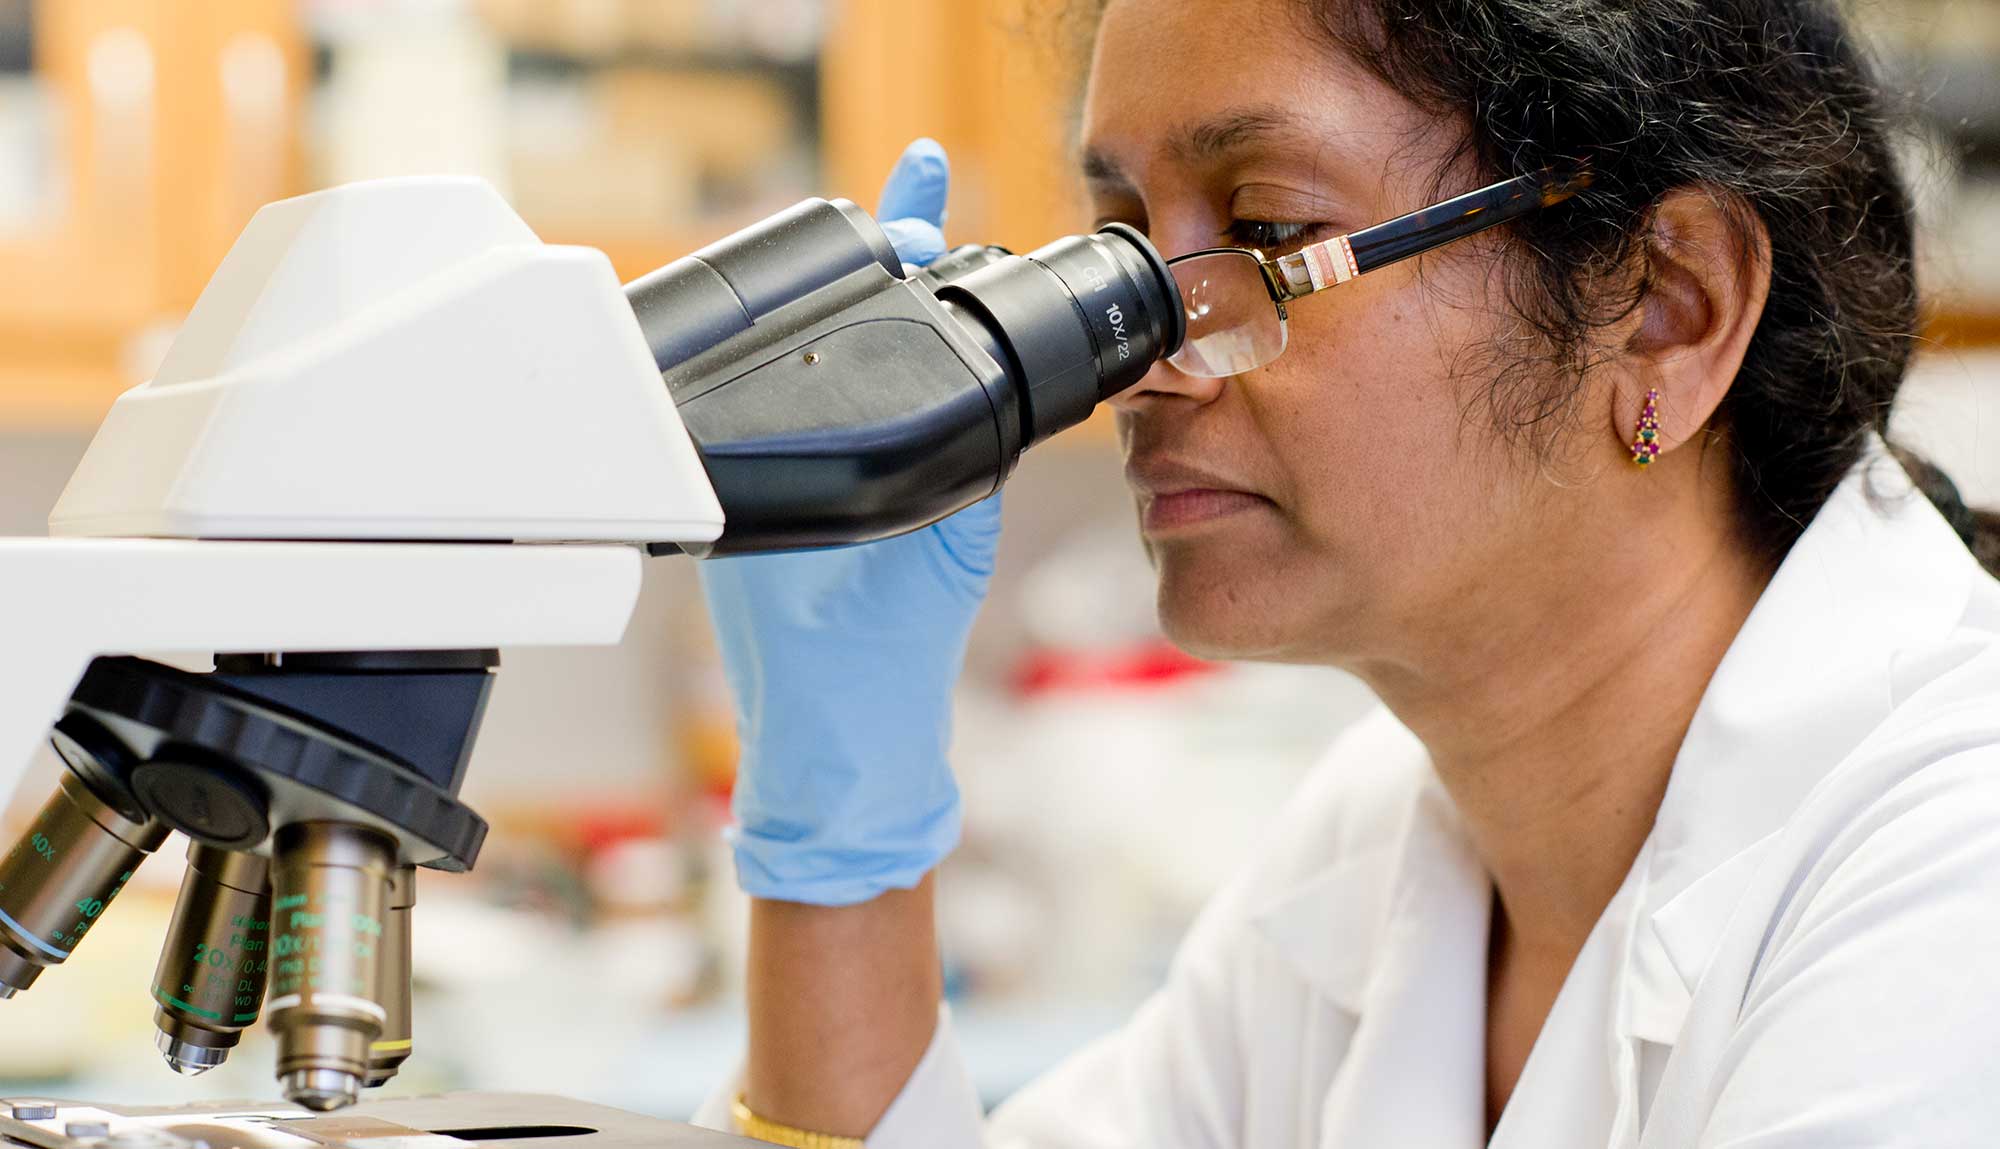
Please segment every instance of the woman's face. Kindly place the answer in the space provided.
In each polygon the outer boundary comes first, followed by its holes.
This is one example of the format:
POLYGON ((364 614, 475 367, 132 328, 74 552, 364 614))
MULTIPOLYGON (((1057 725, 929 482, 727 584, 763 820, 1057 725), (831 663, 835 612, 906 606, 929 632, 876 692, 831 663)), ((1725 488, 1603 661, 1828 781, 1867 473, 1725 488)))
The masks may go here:
MULTIPOLYGON (((1493 425, 1487 398, 1494 342, 1510 330, 1493 245, 1470 240, 1424 260, 1396 265, 1290 306, 1290 349, 1272 365, 1225 381, 1194 379, 1163 365, 1118 401, 1120 431, 1149 549, 1159 572, 1159 613, 1169 636, 1204 656, 1359 664, 1404 658, 1410 636, 1464 630, 1531 572, 1559 568, 1563 519, 1577 511, 1493 425)), ((1168 257, 1219 244, 1260 247, 1269 256, 1427 206, 1437 193, 1436 175, 1462 128, 1436 122, 1308 34, 1298 0, 1111 0, 1101 26, 1083 114, 1086 173, 1096 217, 1140 226, 1168 257)), ((1468 173, 1447 190, 1470 190, 1476 179, 1468 173)))

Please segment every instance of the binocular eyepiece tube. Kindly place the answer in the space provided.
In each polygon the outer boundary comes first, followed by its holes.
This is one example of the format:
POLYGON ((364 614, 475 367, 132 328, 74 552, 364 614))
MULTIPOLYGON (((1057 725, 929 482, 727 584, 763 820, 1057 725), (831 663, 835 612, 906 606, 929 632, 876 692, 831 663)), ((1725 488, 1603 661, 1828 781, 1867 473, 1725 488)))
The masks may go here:
POLYGON ((626 295, 725 512, 722 539, 691 553, 707 555, 852 544, 918 529, 991 494, 1006 480, 1023 450, 1087 418, 1098 403, 1133 385, 1186 338, 1186 314, 1168 265, 1139 232, 1121 225, 1056 241, 1023 257, 981 246, 957 249, 923 272, 908 274, 876 222, 847 201, 809 200, 629 284, 626 295))

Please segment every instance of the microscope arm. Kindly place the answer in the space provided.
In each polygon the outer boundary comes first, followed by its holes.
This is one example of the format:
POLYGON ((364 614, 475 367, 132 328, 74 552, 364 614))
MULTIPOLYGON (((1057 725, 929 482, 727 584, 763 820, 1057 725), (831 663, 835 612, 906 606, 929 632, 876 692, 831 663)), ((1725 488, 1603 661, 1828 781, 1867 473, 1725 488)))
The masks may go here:
POLYGON ((473 867, 487 826, 458 797, 502 646, 616 644, 635 607, 646 541, 709 542, 724 516, 608 258, 598 251, 543 245, 491 186, 473 180, 414 177, 331 189, 263 207, 217 269, 154 377, 116 400, 50 517, 50 538, 0 541, 0 793, 10 796, 39 741, 49 740, 66 769, 29 824, 0 844, 0 1000, 24 992, 81 945, 145 858, 175 830, 189 838, 189 865, 150 987, 160 1051, 174 1071, 196 1074, 221 1063, 247 1026, 261 1022, 276 1038, 278 1075, 287 1098, 316 1109, 337 1108, 391 1077, 409 1051, 409 920, 416 867, 458 872, 473 867), (213 673, 192 673, 144 656, 215 657, 213 673))
POLYGON ((328 543, 281 543, 99 539, 0 539, 0 570, 7 572, 7 594, 0 597, 0 637, 8 652, 0 661, 0 798, 8 797, 92 658, 105 653, 208 654, 216 651, 425 650, 548 645, 612 645, 620 641, 637 600, 643 556, 633 547, 328 543))

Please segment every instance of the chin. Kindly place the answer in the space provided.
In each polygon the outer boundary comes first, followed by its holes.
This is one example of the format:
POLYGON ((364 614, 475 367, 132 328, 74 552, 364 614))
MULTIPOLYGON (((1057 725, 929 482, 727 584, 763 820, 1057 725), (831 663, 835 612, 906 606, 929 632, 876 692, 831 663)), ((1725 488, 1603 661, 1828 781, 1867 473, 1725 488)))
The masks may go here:
POLYGON ((1272 607, 1272 598, 1236 577, 1204 577, 1200 572, 1179 570, 1171 559, 1160 558, 1157 609, 1163 633, 1176 647, 1194 657, 1212 661, 1277 659, 1297 635, 1287 635, 1286 621, 1272 607))

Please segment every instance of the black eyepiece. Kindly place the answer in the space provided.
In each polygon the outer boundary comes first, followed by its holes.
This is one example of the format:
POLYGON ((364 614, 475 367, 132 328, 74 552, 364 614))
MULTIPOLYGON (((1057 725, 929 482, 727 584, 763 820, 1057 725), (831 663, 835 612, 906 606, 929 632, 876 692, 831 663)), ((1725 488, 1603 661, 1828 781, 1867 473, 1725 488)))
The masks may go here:
POLYGON ((1136 384, 1157 360, 1177 351, 1185 335, 1185 318, 1174 281, 1162 258, 1137 231, 1116 223, 1093 235, 1065 237, 1023 257, 1003 257, 940 285, 935 293, 956 319, 982 329, 983 341, 997 346, 1023 399, 1024 446, 1031 446, 1087 417, 1096 404, 1136 384))
POLYGON ((1186 320, 1177 287, 1164 261, 1139 232, 1121 225, 1059 240, 1023 257, 988 247, 963 247, 907 279, 879 227, 850 203, 810 200, 628 285, 627 295, 725 512, 724 537, 704 554, 841 545, 894 535, 929 524, 998 489, 1024 449, 1086 419, 1098 403, 1130 387, 1184 341, 1186 320))

